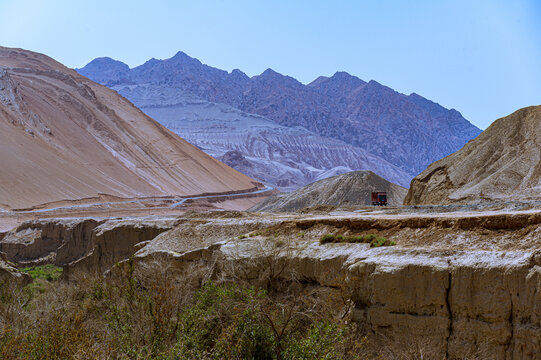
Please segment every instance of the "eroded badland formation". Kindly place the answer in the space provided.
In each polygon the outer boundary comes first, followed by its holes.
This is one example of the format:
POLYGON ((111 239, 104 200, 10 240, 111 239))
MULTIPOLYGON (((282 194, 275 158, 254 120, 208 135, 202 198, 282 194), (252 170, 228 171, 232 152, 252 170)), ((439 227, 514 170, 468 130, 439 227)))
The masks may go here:
MULTIPOLYGON (((322 180, 287 194, 279 194, 203 153, 148 117, 116 92, 97 84, 41 54, 15 49, 0 48, 0 280, 3 286, 0 308, 0 354, 22 359, 28 351, 55 351, 59 358, 256 358, 318 358, 541 359, 541 218, 539 152, 540 107, 526 108, 499 120, 462 149, 434 163, 412 180, 409 191, 365 170, 322 180), (265 289, 270 299, 244 294, 223 309, 201 307, 207 297, 178 297, 202 288, 212 301, 230 299, 227 292, 209 296, 209 282, 245 284, 265 289), (33 279, 20 269, 41 269, 45 265, 63 268, 61 277, 28 299, 20 289, 33 279), (329 328, 321 328, 311 337, 303 331, 327 309, 333 319, 329 328), (370 191, 388 191, 389 207, 375 207, 368 205, 370 191), (39 321, 33 318, 36 308, 42 308, 39 321), (199 319, 213 326, 197 328, 199 319)), ((38 279, 23 289, 43 286, 38 279)))

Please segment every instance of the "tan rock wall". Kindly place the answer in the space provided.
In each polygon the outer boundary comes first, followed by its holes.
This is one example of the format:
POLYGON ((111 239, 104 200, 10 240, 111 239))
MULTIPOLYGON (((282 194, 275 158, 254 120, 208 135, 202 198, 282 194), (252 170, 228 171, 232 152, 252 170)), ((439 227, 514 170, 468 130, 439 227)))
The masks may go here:
MULTIPOLYGON (((351 299, 354 304, 353 319, 365 325, 374 338, 391 342, 427 346, 435 358, 458 359, 470 358, 491 359, 539 359, 541 352, 541 269, 539 252, 467 251, 435 251, 392 248, 371 249, 365 244, 341 244, 323 245, 308 243, 300 245, 296 251, 284 251, 280 256, 287 257, 291 264, 291 272, 283 277, 293 274, 298 279, 323 286, 335 286, 340 278, 352 289, 351 299)), ((263 262, 267 261, 268 251, 262 251, 262 242, 256 239, 229 241, 206 251, 207 257, 211 251, 216 262, 257 261, 259 256, 265 256, 263 262)), ((182 271, 193 256, 192 252, 184 254, 156 250, 164 267, 182 271)), ((134 258, 141 264, 156 261, 157 257, 148 252, 142 252, 134 258)))
POLYGON ((102 222, 94 219, 76 219, 74 220, 62 219, 60 220, 48 220, 28 221, 6 234, 0 243, 0 251, 4 251, 9 259, 20 264, 34 265, 42 263, 53 263, 58 266, 76 260, 88 252, 91 247, 92 231, 102 222))

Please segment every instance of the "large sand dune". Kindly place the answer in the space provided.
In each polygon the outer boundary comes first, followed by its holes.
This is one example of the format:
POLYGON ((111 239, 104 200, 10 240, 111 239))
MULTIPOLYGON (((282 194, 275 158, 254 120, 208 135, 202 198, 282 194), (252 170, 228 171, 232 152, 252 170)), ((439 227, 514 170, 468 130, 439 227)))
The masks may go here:
POLYGON ((103 199, 109 197, 132 198, 174 195, 185 196, 207 193, 222 193, 247 191, 261 185, 202 152, 157 123, 115 92, 91 81, 45 55, 23 50, 0 47, 0 210, 29 208, 48 203, 88 199, 103 199))

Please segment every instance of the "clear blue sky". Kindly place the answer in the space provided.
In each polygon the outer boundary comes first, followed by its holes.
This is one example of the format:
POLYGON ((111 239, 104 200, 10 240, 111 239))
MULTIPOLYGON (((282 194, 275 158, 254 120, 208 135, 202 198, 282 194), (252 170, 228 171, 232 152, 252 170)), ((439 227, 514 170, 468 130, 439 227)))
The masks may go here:
POLYGON ((24 48, 44 53, 71 67, 82 67, 95 57, 108 56, 122 61, 133 67, 151 58, 168 58, 181 50, 209 65, 228 70, 238 68, 250 75, 259 74, 268 67, 306 83, 321 75, 331 75, 338 70, 346 71, 367 81, 373 79, 406 94, 416 92, 449 108, 455 108, 476 125, 484 129, 494 120, 524 106, 541 104, 541 1, 534 0, 362 1, 268 0, 227 1, 223 0, 159 1, 0 0, 0 45, 24 48))

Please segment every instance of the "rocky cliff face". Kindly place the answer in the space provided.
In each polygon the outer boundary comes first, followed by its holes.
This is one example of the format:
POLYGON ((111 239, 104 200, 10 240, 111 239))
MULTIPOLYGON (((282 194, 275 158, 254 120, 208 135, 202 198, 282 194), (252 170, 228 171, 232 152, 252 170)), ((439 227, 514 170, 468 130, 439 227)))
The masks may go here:
POLYGON ((19 271, 13 266, 9 262, 5 253, 0 252, 0 286, 6 286, 5 282, 6 283, 11 284, 24 285, 30 283, 32 280, 30 275, 24 273, 19 271))
MULTIPOLYGON (((342 288, 352 302, 351 318, 366 327, 371 338, 417 346, 430 358, 461 359, 537 359, 541 349, 541 250, 538 239, 541 217, 541 212, 474 214, 449 213, 439 214, 383 213, 379 210, 368 214, 350 213, 333 215, 273 216, 235 212, 220 212, 209 214, 190 214, 180 218, 116 219, 101 223, 91 233, 92 251, 81 260, 65 265, 66 276, 81 271, 105 271, 119 260, 123 267, 132 255, 135 271, 145 272, 148 267, 157 265, 181 281, 186 271, 194 271, 196 266, 205 266, 205 273, 223 276, 225 269, 241 267, 246 276, 251 276, 259 269, 278 263, 288 265, 277 275, 283 280, 296 279, 311 286, 342 288), (319 238, 326 233, 361 235, 372 233, 396 241, 397 246, 372 248, 367 244, 319 244, 319 238)), ((24 244, 25 226, 4 238, 15 236, 24 244)), ((52 220, 52 228, 59 226, 61 220, 52 220)))
MULTIPOLYGON (((412 177, 424 169, 428 164, 457 150, 481 132, 454 110, 448 110, 416 94, 403 95, 374 81, 368 83, 341 71, 329 78, 321 77, 306 86, 291 77, 281 75, 271 69, 251 78, 237 70, 230 73, 204 65, 183 53, 179 53, 169 60, 159 60, 153 59, 138 67, 131 69, 126 79, 119 81, 118 64, 97 59, 78 71, 82 74, 114 88, 149 113, 148 109, 174 105, 170 100, 171 94, 180 94, 215 103, 224 103, 245 112, 260 115, 285 127, 300 126, 321 137, 333 139, 363 150, 387 161, 412 177), (163 98, 155 98, 153 92, 157 88, 167 95, 163 98), (106 73, 112 73, 111 79, 107 79, 106 73)), ((379 173, 378 169, 370 167, 357 167, 350 170, 371 170, 379 173)), ((157 112, 152 115, 161 122, 161 115, 157 112)), ((335 161, 332 167, 348 165, 335 161)), ((388 173, 380 173, 384 178, 389 178, 388 173)), ((302 157, 302 151, 298 150, 298 157, 302 157)))
MULTIPOLYGON (((172 273, 180 276, 191 269, 190 264, 214 264, 214 271, 228 267, 228 263, 236 267, 249 265, 241 272, 254 275, 258 268, 258 262, 288 263, 287 270, 279 275, 285 280, 294 277, 304 283, 325 287, 343 286, 351 291, 350 297, 354 305, 352 312, 353 319, 367 327, 370 334, 387 342, 403 341, 404 346, 418 346, 430 358, 460 359, 465 358, 498 359, 536 359, 541 349, 541 255, 535 234, 541 223, 540 216, 513 216, 507 215, 420 217, 377 218, 372 216, 360 217, 317 217, 288 221, 277 220, 268 228, 272 236, 253 235, 246 238, 219 242, 206 246, 187 246, 184 235, 188 224, 182 224, 169 232, 165 232, 136 253, 135 262, 140 271, 158 261, 172 273), (371 248, 366 244, 339 244, 321 245, 313 239, 330 232, 351 233, 376 233, 398 241, 397 247, 371 248), (530 238, 521 250, 517 250, 516 243, 500 230, 519 225, 528 229, 527 234, 515 235, 530 238), (478 249, 476 237, 494 241, 486 250, 478 249), (448 239, 451 233, 455 241, 448 239)), ((198 224, 199 234, 216 234, 217 223, 198 224)), ((265 228, 260 228, 258 233, 265 233, 265 228)))
MULTIPOLYGON (((173 273, 180 275, 191 268, 189 264, 216 264, 219 268, 229 262, 233 264, 253 264, 254 270, 244 269, 245 273, 251 274, 258 269, 258 260, 264 264, 289 262, 288 270, 282 273, 283 280, 293 276, 302 282, 318 286, 335 288, 344 279, 342 285, 352 291, 350 295, 354 305, 352 312, 353 319, 367 327, 370 334, 387 342, 400 341, 406 346, 418 346, 429 358, 462 359, 536 359, 541 349, 541 254, 534 236, 541 222, 540 216, 492 216, 466 217, 460 216, 386 219, 345 217, 332 219, 321 217, 282 222, 270 227, 273 237, 258 236, 221 242, 205 247, 186 247, 182 236, 184 225, 163 234, 134 255, 136 263, 144 271, 146 264, 159 261, 173 273), (366 244, 340 244, 322 245, 305 239, 317 237, 326 232, 357 233, 375 232, 398 242, 398 246, 372 249, 366 244), (507 240, 501 229, 508 228, 512 223, 528 229, 529 242, 523 250, 510 251, 514 243, 507 240), (478 249, 475 236, 490 238, 499 245, 483 250, 478 249), (419 248, 421 242, 416 237, 430 241, 432 249, 419 248), (451 234, 458 239, 450 243, 446 240, 451 234), (303 234, 302 239, 297 235, 300 230, 303 234), (409 237, 409 244, 401 242, 409 237)), ((207 228, 212 233, 216 231, 216 225, 207 228)), ((198 227, 204 233, 205 225, 198 227)))
POLYGON ((412 181, 410 189, 404 204, 440 204, 488 201, 528 200, 537 199, 541 196, 541 170, 539 166, 541 155, 539 148, 541 141, 541 106, 521 109, 506 117, 497 120, 479 136, 455 153, 432 164, 412 181))
POLYGON ((45 263, 52 263, 59 266, 80 258, 90 250, 92 246, 92 235, 95 228, 104 221, 92 219, 63 219, 61 220, 44 220, 28 221, 6 233, 4 237, 0 242, 0 251, 4 252, 9 259, 21 265, 37 265, 45 263))
POLYGON ((60 219, 28 221, 8 232, 0 242, 0 251, 11 261, 21 266, 32 266, 49 263, 61 266, 72 264, 68 269, 70 274, 81 269, 87 272, 102 272, 110 268, 116 262, 127 258, 134 253, 136 244, 152 239, 162 232, 173 228, 179 221, 175 218, 153 218, 146 219, 111 219, 107 220, 87 218, 79 219, 60 219))

